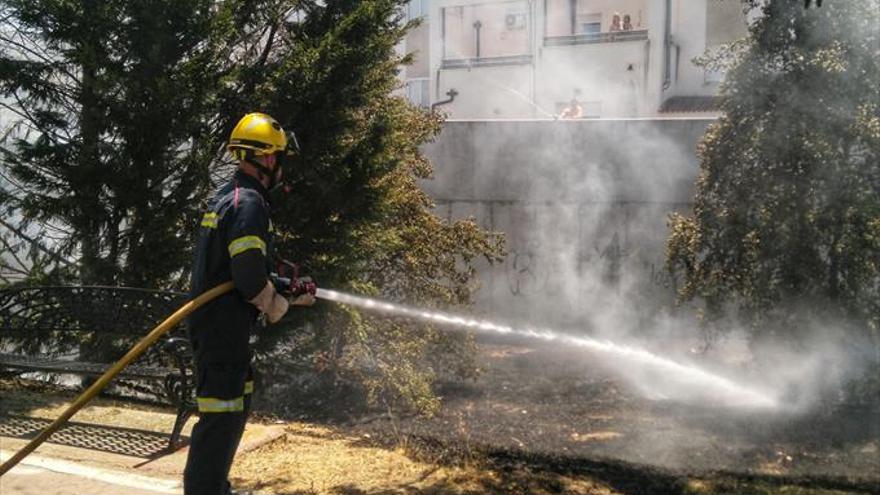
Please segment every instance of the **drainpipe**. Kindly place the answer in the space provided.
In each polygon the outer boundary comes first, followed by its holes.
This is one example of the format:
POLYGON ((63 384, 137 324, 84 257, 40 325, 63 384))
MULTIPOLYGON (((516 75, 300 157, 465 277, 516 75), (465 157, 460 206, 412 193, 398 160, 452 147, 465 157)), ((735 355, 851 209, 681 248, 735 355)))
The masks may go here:
POLYGON ((439 100, 440 92, 440 84, 442 65, 442 61, 446 59, 446 7, 440 8, 441 28, 441 46, 442 52, 440 64, 436 71, 435 98, 439 100))
POLYGON ((473 24, 475 30, 476 38, 476 53, 475 58, 479 59, 481 56, 481 46, 480 42, 481 34, 480 36, 482 24, 480 20, 476 20, 473 24))
POLYGON ((455 98, 459 93, 453 87, 446 93, 449 98, 445 100, 437 101, 431 105, 431 110, 433 111, 439 106, 451 103, 453 102, 455 98))
POLYGON ((664 41, 664 79, 662 87, 663 90, 667 90, 671 84, 671 60, 670 51, 672 42, 671 37, 671 0, 665 0, 665 12, 664 33, 663 37, 664 41))
MULTIPOLYGON (((529 8, 529 30, 530 40, 529 38, 531 57, 531 99, 533 103, 536 102, 537 94, 537 58, 541 53, 538 43, 539 36, 537 32, 537 9, 534 0, 529 0, 528 4, 529 8)), ((532 118, 536 117, 534 106, 532 106, 532 118)), ((546 9, 546 0, 545 0, 544 5, 546 9)), ((546 31, 546 24, 545 25, 545 33, 546 31)), ((546 16, 544 20, 546 22, 546 16)))

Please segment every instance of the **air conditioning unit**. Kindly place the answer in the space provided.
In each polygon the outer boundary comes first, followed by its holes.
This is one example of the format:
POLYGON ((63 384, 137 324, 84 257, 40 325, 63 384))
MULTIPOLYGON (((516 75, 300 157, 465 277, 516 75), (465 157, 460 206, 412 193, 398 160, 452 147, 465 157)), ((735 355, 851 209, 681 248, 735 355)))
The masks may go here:
POLYGON ((526 13, 508 13, 505 17, 505 27, 509 30, 517 30, 526 28, 527 18, 526 13))

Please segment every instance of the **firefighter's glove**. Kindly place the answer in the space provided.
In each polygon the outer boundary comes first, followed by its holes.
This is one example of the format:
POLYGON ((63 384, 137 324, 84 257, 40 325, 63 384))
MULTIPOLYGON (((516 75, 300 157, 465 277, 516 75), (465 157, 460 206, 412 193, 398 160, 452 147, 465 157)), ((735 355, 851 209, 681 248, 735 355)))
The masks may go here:
POLYGON ((252 299, 249 302, 257 307, 261 312, 265 314, 269 323, 274 323, 281 319, 287 312, 290 304, 288 300, 276 291, 275 287, 271 281, 267 281, 263 289, 252 299))
POLYGON ((277 292, 288 297, 296 297, 308 293, 316 295, 317 285, 311 277, 289 278, 285 277, 281 277, 275 274, 271 274, 270 278, 277 292))
POLYGON ((309 294, 316 296, 317 286, 314 280, 310 277, 300 277, 292 280, 291 284, 291 295, 295 297, 305 294, 309 294))
POLYGON ((315 296, 318 287, 311 277, 294 278, 291 284, 291 304, 295 306, 312 306, 316 300, 315 296))

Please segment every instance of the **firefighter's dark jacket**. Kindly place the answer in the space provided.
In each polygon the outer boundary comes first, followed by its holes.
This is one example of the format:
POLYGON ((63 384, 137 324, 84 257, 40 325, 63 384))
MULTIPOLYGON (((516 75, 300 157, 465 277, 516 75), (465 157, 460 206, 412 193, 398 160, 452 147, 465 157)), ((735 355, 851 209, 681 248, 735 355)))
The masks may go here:
POLYGON ((201 222, 192 273, 191 296, 195 297, 219 284, 233 279, 236 289, 206 304, 191 315, 188 321, 191 340, 197 363, 246 363, 250 361, 249 336, 260 312, 249 302, 264 288, 270 271, 270 262, 274 257, 268 190, 256 179, 238 170, 230 183, 220 189, 210 202, 201 222))

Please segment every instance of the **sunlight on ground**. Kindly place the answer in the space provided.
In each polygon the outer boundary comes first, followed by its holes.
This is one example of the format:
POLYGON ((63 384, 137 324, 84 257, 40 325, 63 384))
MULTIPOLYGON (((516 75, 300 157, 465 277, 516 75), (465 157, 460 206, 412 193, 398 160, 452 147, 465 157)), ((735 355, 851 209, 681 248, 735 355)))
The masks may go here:
POLYGON ((323 492, 345 488, 370 491, 395 487, 415 487, 456 476, 456 469, 441 468, 411 460, 399 449, 391 451, 363 445, 363 439, 336 435, 328 429, 306 424, 292 424, 287 429, 287 436, 238 458, 233 470, 233 476, 251 486, 264 487, 282 492, 295 491, 308 491, 323 492))
MULTIPOLYGON (((695 476, 679 471, 659 470, 650 466, 586 457, 573 464, 564 459, 529 457, 528 451, 513 449, 494 458, 478 451, 468 452, 448 463, 423 462, 422 446, 412 443, 403 435, 397 448, 383 448, 368 433, 343 426, 325 426, 298 422, 283 424, 255 421, 250 424, 232 471, 233 480, 240 486, 261 489, 264 493, 276 495, 339 494, 503 494, 507 493, 609 495, 624 493, 669 493, 679 495, 730 495, 746 493, 774 495, 825 495, 875 493, 874 485, 837 491, 835 482, 807 479, 789 481, 772 477, 794 460, 790 451, 775 447, 747 477, 714 472, 695 476)), ((174 420, 173 410, 103 399, 92 402, 75 417, 75 421, 169 433, 174 420)), ((76 394, 51 390, 42 386, 23 387, 21 383, 0 380, 0 413, 53 419, 73 400, 76 394)), ((143 468, 134 468, 129 460, 84 449, 47 445, 48 455, 96 466, 175 478, 180 476, 186 456, 185 450, 149 463, 143 468)), ((633 432, 624 428, 583 429, 569 433, 568 443, 596 445, 628 438, 633 432)), ((872 441, 860 450, 862 456, 876 456, 877 445, 872 441)), ((608 420, 610 416, 599 414, 583 414, 583 419, 608 420)), ((519 409, 513 409, 516 418, 523 416, 519 409)))
MULTIPOLYGON (((387 450, 368 445, 369 439, 340 435, 328 429, 313 425, 296 423, 288 426, 285 437, 239 457, 233 469, 233 478, 246 486, 271 490, 276 493, 482 493, 519 492, 523 488, 521 480, 510 479, 502 473, 476 467, 442 467, 409 459, 403 449, 387 450)), ((600 484, 582 479, 575 480, 564 476, 552 476, 552 482, 537 474, 527 488, 528 494, 558 493, 560 489, 566 493, 598 495, 612 495, 618 493, 600 484)))
MULTIPOLYGON (((175 414, 167 407, 157 407, 140 404, 133 404, 106 398, 96 398, 74 415, 72 421, 138 429, 169 434, 175 421, 175 414)), ((66 393, 62 394, 54 393, 50 396, 44 393, 30 390, 16 389, 13 400, 5 401, 3 405, 3 412, 9 414, 17 414, 53 420, 63 413, 76 398, 74 394, 66 393)), ((182 433, 188 436, 195 421, 189 420, 182 433)))

